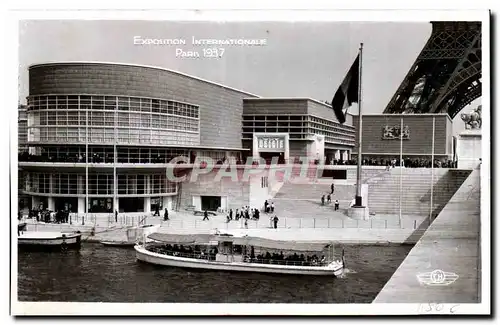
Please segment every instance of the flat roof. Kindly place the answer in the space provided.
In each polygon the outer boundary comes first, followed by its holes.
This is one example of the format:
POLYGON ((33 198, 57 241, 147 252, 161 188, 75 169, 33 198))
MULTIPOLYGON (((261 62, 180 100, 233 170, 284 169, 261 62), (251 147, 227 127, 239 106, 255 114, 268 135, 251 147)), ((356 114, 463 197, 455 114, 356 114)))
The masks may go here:
POLYGON ((260 97, 256 98, 243 98, 243 100, 260 100, 264 101, 269 100, 267 101, 280 100, 287 100, 294 101, 292 100, 301 101, 311 101, 322 105, 331 109, 333 107, 329 104, 327 104, 318 100, 307 97, 260 97))
POLYGON ((244 91, 221 84, 204 79, 174 70, 156 66, 143 65, 139 64, 126 63, 116 62, 94 61, 55 61, 53 62, 48 62, 33 64, 27 68, 30 69, 39 67, 44 66, 52 66, 59 65, 57 66, 66 65, 78 64, 97 65, 108 65, 125 66, 132 67, 153 69, 157 70, 170 72, 206 83, 210 84, 230 90, 256 97, 260 97, 260 96, 244 91))

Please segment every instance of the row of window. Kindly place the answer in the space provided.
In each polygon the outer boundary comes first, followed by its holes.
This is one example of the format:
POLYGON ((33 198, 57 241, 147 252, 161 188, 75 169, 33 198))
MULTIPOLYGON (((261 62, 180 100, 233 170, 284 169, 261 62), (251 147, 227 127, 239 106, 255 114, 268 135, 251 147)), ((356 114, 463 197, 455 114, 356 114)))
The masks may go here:
POLYGON ((110 112, 94 111, 90 112, 82 111, 58 111, 52 110, 50 111, 45 111, 31 112, 29 116, 29 127, 50 125, 57 126, 105 126, 113 127, 115 126, 127 128, 131 127, 154 128, 174 129, 190 131, 199 131, 199 119, 177 116, 146 113, 121 113, 110 112))
MULTIPOLYGON (((183 156, 187 159, 191 159, 190 151, 181 149, 155 148, 117 148, 117 163, 167 163, 177 157, 183 156)), ((86 163, 86 151, 85 147, 48 147, 46 148, 36 148, 37 152, 36 155, 27 155, 19 157, 20 161, 28 161, 59 162, 86 163)), ((89 156, 87 160, 91 163, 114 163, 114 147, 89 147, 88 152, 89 156)), ((222 160, 228 155, 232 157, 239 158, 240 154, 238 152, 210 151, 196 151, 202 157, 209 157, 217 161, 222 160)))
POLYGON ((82 109, 97 110, 106 110, 133 111, 160 113, 178 115, 197 118, 199 117, 199 106, 174 101, 157 99, 134 97, 108 96, 86 95, 52 95, 50 96, 32 96, 28 97, 28 110, 38 110, 51 109, 66 110, 71 109, 78 110, 82 109))
POLYGON ((188 145, 190 146, 199 145, 200 138, 198 133, 190 133, 181 131, 169 130, 139 129, 119 129, 115 132, 114 128, 106 128, 88 127, 88 136, 87 138, 86 128, 44 127, 38 128, 30 128, 28 138, 30 142, 49 142, 72 143, 114 143, 117 137, 117 144, 151 144, 174 145, 188 145))
POLYGON ((321 130, 333 134, 346 137, 350 137, 354 140, 354 131, 344 129, 337 127, 328 126, 323 123, 315 122, 278 122, 274 121, 258 122, 247 122, 243 121, 243 132, 251 132, 255 129, 265 129, 265 132, 288 132, 283 130, 289 129, 293 132, 304 132, 303 129, 308 129, 321 130))
POLYGON ((250 121, 248 122, 255 121, 307 121, 309 116, 305 115, 255 115, 251 116, 247 115, 243 115, 243 121, 250 121))
MULTIPOLYGON (((27 173, 24 178, 25 190, 31 192, 49 194, 61 194, 86 195, 85 174, 60 174, 38 173, 27 173)), ((165 174, 146 175, 140 174, 129 174, 123 175, 119 174, 117 177, 117 191, 119 195, 176 193, 176 183, 168 182, 165 174)), ((114 195, 114 181, 113 174, 90 174, 88 177, 88 186, 89 194, 104 195, 114 195)))

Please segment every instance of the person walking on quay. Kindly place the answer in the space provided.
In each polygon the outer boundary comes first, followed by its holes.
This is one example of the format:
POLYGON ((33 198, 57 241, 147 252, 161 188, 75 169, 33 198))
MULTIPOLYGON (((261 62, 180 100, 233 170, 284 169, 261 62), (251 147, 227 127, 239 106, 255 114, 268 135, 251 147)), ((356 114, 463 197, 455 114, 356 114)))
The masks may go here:
POLYGON ((204 217, 202 221, 206 221, 205 220, 209 221, 208 215, 208 211, 205 209, 204 213, 204 217))
POLYGON ((115 221, 117 224, 118 220, 118 212, 115 208, 115 221))
POLYGON ((235 220, 238 221, 240 217, 239 215, 239 211, 237 208, 235 211, 235 220))
POLYGON ((335 189, 334 186, 333 182, 331 185, 331 193, 329 194, 333 194, 335 189))
POLYGON ((334 210, 337 211, 335 210, 339 210, 339 201, 337 200, 335 200, 335 206, 334 210))
POLYGON ((325 203, 325 196, 324 194, 321 198, 321 205, 324 205, 325 203))
POLYGON ((274 203, 273 201, 271 204, 271 213, 274 213, 275 208, 274 203))
POLYGON ((331 194, 328 194, 327 197, 327 203, 330 204, 331 202, 331 194))
POLYGON ((229 214, 229 219, 232 220, 233 220, 233 211, 234 210, 230 209, 229 214))
POLYGON ((164 221, 168 221, 169 219, 168 209, 166 208, 165 207, 164 214, 164 221))
POLYGON ((277 225, 278 225, 279 218, 275 215, 273 219, 274 225, 274 229, 277 229, 277 225))

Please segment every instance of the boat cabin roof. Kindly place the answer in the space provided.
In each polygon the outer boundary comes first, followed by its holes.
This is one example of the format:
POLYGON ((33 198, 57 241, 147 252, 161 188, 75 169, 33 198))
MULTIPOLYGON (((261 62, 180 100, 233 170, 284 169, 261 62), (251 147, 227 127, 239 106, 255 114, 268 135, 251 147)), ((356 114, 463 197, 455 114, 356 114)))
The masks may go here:
POLYGON ((148 238, 170 244, 195 245, 207 245, 213 242, 229 242, 235 245, 241 245, 254 246, 271 249, 282 250, 305 251, 303 252, 321 251, 332 244, 331 242, 308 242, 286 241, 281 241, 258 237, 245 236, 241 237, 213 235, 209 234, 177 234, 153 233, 148 236, 148 238))
POLYGON ((197 244, 198 245, 208 245, 213 239, 213 235, 207 234, 172 234, 160 233, 156 232, 149 235, 148 238, 170 244, 193 245, 197 244))

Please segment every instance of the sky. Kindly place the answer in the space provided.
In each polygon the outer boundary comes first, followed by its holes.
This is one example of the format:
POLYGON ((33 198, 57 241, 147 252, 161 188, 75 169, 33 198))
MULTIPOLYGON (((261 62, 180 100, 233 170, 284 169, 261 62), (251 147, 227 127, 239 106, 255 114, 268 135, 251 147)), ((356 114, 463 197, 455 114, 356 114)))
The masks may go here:
MULTIPOLYGON (((370 114, 382 113, 430 36, 432 24, 423 22, 409 23, 377 22, 222 22, 123 21, 97 20, 21 21, 19 32, 19 101, 25 104, 28 93, 28 68, 31 64, 60 61, 99 61, 151 65, 174 70, 219 83, 264 97, 308 97, 321 101, 330 101, 357 54, 360 42, 364 42, 362 71, 363 113, 370 114), (176 49, 184 51, 197 51, 203 56, 202 47, 191 45, 192 37, 199 39, 207 38, 220 39, 232 38, 239 39, 266 39, 266 46, 205 46, 225 49, 222 58, 201 58, 197 59, 176 57, 176 49), (144 45, 134 44, 135 35, 143 39, 186 39, 186 45, 144 45)), ((463 124, 457 117, 458 123, 462 129, 463 124)), ((355 106, 350 112, 358 113, 355 106)))

